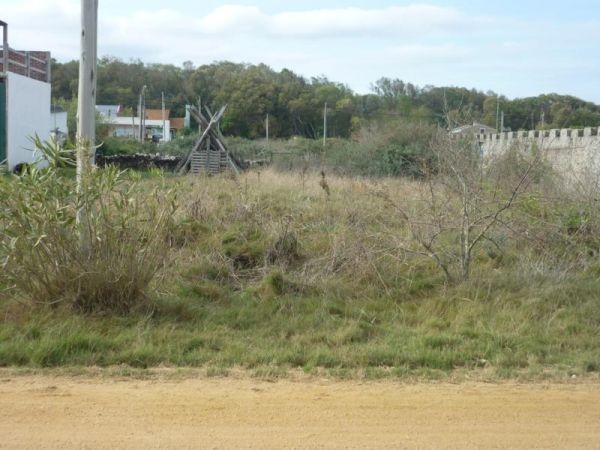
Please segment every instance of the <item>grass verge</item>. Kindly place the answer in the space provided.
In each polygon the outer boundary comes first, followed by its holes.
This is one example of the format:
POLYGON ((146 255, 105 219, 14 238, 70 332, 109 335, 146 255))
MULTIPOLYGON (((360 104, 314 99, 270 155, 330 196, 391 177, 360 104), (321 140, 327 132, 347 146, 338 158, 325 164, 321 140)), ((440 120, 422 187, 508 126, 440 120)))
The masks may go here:
MULTIPOLYGON (((403 234, 403 225, 371 191, 384 185, 396 198, 411 198, 412 184, 404 181, 328 178, 331 194, 324 193, 317 175, 283 175, 266 171, 247 174, 238 181, 226 177, 173 179, 171 188, 178 192, 179 207, 170 232, 170 263, 153 284, 148 308, 125 316, 78 313, 58 306, 31 307, 5 295, 0 304, 0 366, 35 370, 92 367, 134 375, 151 369, 198 370, 206 376, 227 376, 240 371, 262 379, 287 377, 294 373, 341 378, 454 379, 473 377, 480 379, 566 380, 572 377, 596 379, 600 370, 600 282, 595 254, 583 250, 576 261, 555 256, 565 249, 562 243, 547 244, 542 251, 537 244, 503 230, 496 241, 504 246, 483 247, 474 260, 473 275, 467 283, 449 284, 432 261, 397 249, 393 236, 403 234)), ((544 212, 544 230, 551 218, 559 228, 564 218, 544 212)), ((531 214, 531 206, 525 203, 522 214, 531 214)), ((581 245, 584 250, 590 246, 588 235, 581 245)))

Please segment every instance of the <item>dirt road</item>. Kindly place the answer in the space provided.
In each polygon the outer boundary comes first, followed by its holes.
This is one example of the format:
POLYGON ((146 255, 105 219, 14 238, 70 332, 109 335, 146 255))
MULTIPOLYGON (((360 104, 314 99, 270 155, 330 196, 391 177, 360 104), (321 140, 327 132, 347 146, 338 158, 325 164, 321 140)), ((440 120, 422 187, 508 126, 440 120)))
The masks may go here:
POLYGON ((312 381, 270 383, 244 379, 191 379, 180 381, 154 380, 150 381, 36 376, 19 376, 0 379, 0 448, 357 448, 600 448, 600 384, 557 385, 415 384, 312 381))

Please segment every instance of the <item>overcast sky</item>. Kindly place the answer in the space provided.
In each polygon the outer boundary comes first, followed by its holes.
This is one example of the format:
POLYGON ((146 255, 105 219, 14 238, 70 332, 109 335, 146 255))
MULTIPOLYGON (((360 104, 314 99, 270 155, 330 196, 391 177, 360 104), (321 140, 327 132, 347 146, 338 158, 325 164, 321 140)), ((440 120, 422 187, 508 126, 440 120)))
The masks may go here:
MULTIPOLYGON (((513 98, 552 92, 569 94, 600 103, 600 0, 505 0, 501 1, 439 0, 410 1, 388 0, 308 0, 289 2, 270 0, 195 1, 187 0, 99 0, 99 55, 111 55, 124 59, 139 58, 145 62, 181 64, 189 59, 197 66, 219 60, 254 63, 263 62, 277 69, 288 68, 308 77, 321 75, 346 84, 360 93, 368 93, 371 83, 383 76, 398 78, 420 85, 451 85, 495 91, 513 98)), ((14 48, 49 50, 60 62, 75 59, 78 52, 79 0, 0 0, 0 19, 9 23, 9 42, 14 48)))

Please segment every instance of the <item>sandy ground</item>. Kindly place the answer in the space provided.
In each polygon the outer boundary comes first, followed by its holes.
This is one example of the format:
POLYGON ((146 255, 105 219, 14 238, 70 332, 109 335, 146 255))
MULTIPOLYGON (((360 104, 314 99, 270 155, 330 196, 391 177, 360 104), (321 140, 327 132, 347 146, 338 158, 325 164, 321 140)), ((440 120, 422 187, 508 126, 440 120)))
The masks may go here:
POLYGON ((338 382, 326 380, 270 383, 247 379, 192 379, 176 381, 34 376, 17 376, 0 379, 0 448, 358 448, 600 448, 600 384, 593 383, 570 385, 464 384, 421 384, 338 382))

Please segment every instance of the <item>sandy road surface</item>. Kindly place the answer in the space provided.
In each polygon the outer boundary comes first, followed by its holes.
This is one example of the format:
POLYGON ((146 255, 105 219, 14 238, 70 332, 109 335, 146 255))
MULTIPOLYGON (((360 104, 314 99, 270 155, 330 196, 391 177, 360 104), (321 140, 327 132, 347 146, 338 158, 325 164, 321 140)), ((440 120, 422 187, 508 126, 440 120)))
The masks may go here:
POLYGON ((0 448, 337 448, 600 448, 600 384, 556 385, 415 384, 314 381, 268 383, 253 380, 219 379, 191 379, 180 381, 151 381, 35 376, 5 378, 0 380, 0 448))

